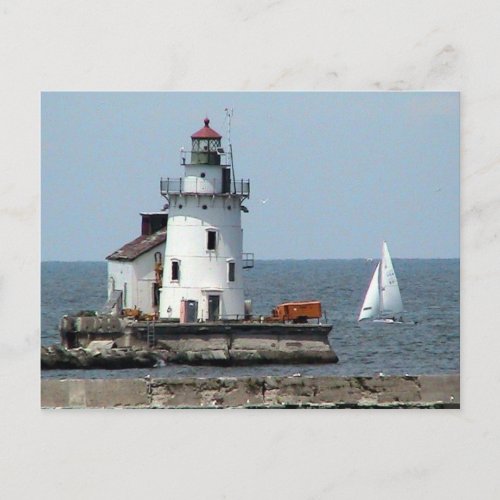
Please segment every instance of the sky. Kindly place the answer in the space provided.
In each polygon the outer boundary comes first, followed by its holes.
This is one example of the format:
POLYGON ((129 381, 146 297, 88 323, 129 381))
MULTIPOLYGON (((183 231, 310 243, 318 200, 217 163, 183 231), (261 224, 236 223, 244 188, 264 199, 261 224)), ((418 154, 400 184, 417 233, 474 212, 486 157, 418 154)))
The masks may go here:
POLYGON ((210 117, 210 126, 227 138, 226 108, 233 109, 231 132, 236 178, 251 180, 251 197, 245 203, 250 213, 242 213, 245 252, 255 252, 255 259, 296 259, 379 258, 383 239, 387 241, 393 258, 458 258, 460 246, 460 117, 460 96, 458 92, 72 92, 44 92, 41 97, 41 127, 42 261, 103 261, 108 254, 140 235, 140 211, 159 211, 165 203, 159 192, 160 177, 182 177, 183 169, 179 162, 179 148, 190 149, 190 135, 202 127, 204 117, 210 117))

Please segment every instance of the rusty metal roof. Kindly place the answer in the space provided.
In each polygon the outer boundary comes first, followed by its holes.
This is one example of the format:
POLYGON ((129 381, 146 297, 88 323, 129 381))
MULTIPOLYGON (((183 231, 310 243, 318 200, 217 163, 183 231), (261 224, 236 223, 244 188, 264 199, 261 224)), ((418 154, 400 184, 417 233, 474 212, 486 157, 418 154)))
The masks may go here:
POLYGON ((149 235, 142 235, 121 247, 121 248, 106 257, 107 260, 126 261, 132 261, 144 253, 165 242, 167 229, 163 228, 158 231, 149 235))
POLYGON ((221 139, 222 136, 217 132, 208 126, 210 121, 207 117, 204 121, 205 125, 205 126, 196 132, 190 137, 195 139, 206 138, 212 138, 221 139))

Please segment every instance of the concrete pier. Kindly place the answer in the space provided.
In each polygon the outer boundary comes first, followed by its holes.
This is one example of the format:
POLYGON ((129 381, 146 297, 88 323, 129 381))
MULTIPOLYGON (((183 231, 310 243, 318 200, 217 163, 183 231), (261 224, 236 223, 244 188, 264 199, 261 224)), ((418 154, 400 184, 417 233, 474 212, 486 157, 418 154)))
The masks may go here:
POLYGON ((446 375, 393 376, 375 377, 304 377, 300 376, 284 377, 191 378, 137 379, 69 379, 63 380, 41 379, 41 406, 47 408, 282 408, 460 408, 460 380, 458 374, 446 375))
POLYGON ((145 322, 141 321, 127 322, 118 319, 97 317, 80 317, 75 320, 64 318, 65 322, 61 328, 61 339, 63 348, 55 346, 41 348, 42 369, 68 369, 152 367, 159 363, 234 365, 272 363, 336 363, 339 359, 330 344, 328 336, 333 325, 247 322, 191 323, 145 322), (99 348, 105 344, 108 348, 99 348))

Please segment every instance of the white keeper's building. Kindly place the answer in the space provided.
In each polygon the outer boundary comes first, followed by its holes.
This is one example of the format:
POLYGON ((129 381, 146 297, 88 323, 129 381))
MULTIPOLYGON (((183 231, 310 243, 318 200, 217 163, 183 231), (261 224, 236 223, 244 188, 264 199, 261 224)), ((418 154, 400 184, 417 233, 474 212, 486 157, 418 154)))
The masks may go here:
POLYGON ((159 292, 161 284, 161 275, 158 271, 158 264, 162 264, 164 250, 166 238, 166 230, 168 215, 166 211, 141 213, 141 235, 106 257, 108 264, 108 301, 103 312, 118 314, 124 309, 139 309, 142 313, 157 315, 159 304, 159 292))

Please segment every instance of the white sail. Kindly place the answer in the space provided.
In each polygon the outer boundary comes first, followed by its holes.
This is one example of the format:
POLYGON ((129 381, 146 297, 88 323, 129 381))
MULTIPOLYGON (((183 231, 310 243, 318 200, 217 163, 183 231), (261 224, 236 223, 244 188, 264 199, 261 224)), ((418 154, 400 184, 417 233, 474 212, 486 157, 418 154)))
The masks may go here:
POLYGON ((380 288, 380 312, 382 316, 391 316, 399 314, 403 312, 403 306, 400 292, 396 276, 386 242, 384 240, 383 244, 379 286, 380 288))
POLYGON ((380 263, 378 263, 372 278, 363 303, 359 316, 358 321, 366 319, 371 319, 379 316, 380 309, 379 288, 379 275, 380 263))

